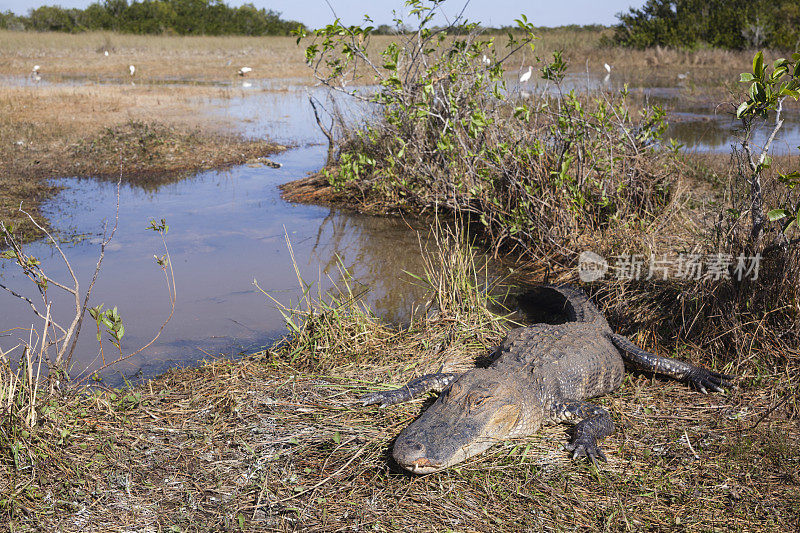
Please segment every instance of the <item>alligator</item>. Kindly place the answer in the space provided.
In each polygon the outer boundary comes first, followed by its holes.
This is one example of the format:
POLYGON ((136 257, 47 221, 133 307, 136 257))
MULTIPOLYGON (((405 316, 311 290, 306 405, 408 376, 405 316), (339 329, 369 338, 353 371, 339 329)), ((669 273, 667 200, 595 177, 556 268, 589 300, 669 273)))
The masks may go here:
POLYGON ((646 352, 621 335, 614 333, 603 316, 580 289, 567 285, 547 285, 540 287, 548 297, 541 300, 542 304, 559 304, 568 321, 560 324, 539 323, 510 330, 495 353, 492 365, 482 368, 473 368, 461 374, 439 372, 418 377, 399 389, 371 393, 361 398, 363 405, 379 404, 383 407, 411 400, 432 391, 441 393, 434 403, 400 433, 393 446, 392 457, 404 469, 417 474, 425 474, 442 470, 483 452, 499 441, 531 435, 543 425, 570 422, 575 423, 573 439, 565 446, 575 460, 585 458, 596 465, 598 460, 606 461, 606 456, 596 441, 614 433, 614 424, 607 410, 583 400, 609 393, 622 384, 626 362, 645 371, 668 376, 688 383, 705 394, 709 389, 721 393, 733 378, 692 364, 646 352))

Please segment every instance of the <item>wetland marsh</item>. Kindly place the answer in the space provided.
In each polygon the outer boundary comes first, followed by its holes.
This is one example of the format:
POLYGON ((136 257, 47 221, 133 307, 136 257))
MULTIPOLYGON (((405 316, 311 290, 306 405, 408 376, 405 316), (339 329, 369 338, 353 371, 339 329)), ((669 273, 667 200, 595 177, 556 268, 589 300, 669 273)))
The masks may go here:
MULTIPOLYGON (((291 38, 136 37, 110 34, 36 35, 0 31, 0 149, 1 217, 8 217, 21 199, 46 221, 85 284, 93 269, 105 223, 114 220, 117 176, 122 175, 118 232, 110 246, 91 303, 118 307, 125 324, 124 346, 138 347, 149 339, 171 309, 161 273, 153 261, 161 241, 145 229, 151 219, 166 219, 177 293, 175 314, 154 346, 104 373, 102 381, 89 391, 57 393, 36 409, 34 428, 3 426, 0 510, 16 530, 114 531, 139 530, 494 530, 790 530, 799 524, 797 356, 774 345, 755 345, 732 361, 711 342, 706 350, 647 321, 659 316, 652 303, 634 289, 602 288, 592 293, 613 324, 652 351, 736 368, 738 385, 725 396, 701 396, 680 385, 637 374, 629 374, 621 389, 599 401, 618 421, 618 433, 605 441, 610 463, 600 468, 570 462, 562 449, 564 427, 551 428, 530 439, 505 442, 451 471, 413 478, 397 471, 387 458, 393 437, 423 408, 419 402, 380 410, 360 406, 358 395, 444 367, 465 368, 497 344, 508 324, 486 310, 486 280, 509 276, 522 284, 576 275, 559 266, 493 261, 475 241, 465 247, 429 230, 427 219, 405 216, 378 217, 339 207, 293 203, 282 198, 279 186, 321 171, 328 147, 308 103, 309 94, 325 99, 307 69, 302 51, 291 38), (288 330, 284 315, 259 288, 293 309, 301 331, 288 330), (317 292, 347 282, 353 289, 333 299, 317 292), (42 65, 42 82, 29 81, 31 64, 42 65), (252 76, 238 77, 236 69, 252 65, 252 76), (630 301, 627 313, 609 302, 630 301), (134 80, 126 73, 129 63, 138 66, 134 80), (305 294, 299 278, 316 286, 305 294), (280 168, 263 165, 265 155, 280 168)), ((726 198, 736 126, 729 107, 738 73, 749 69, 752 52, 601 49, 598 33, 578 34, 566 30, 543 33, 536 50, 543 56, 569 44, 568 86, 602 97, 628 88, 636 102, 655 102, 666 108, 670 136, 683 146, 687 195, 670 206, 676 215, 660 226, 661 235, 682 247, 684 235, 708 229, 700 219, 726 198), (607 78, 603 62, 615 66, 607 78)), ((0 349, 9 349, 35 319, 26 303, 0 293, 0 349)), ((98 367, 94 323, 85 326, 74 363, 74 375, 98 367)), ((798 108, 786 106, 786 125, 774 146, 776 156, 793 153, 800 140, 798 108)), ((516 69, 507 70, 509 93, 521 103, 553 89, 544 79, 519 87, 516 69)), ((26 246, 53 274, 62 269, 52 247, 37 239, 26 246)), ((37 292, 7 260, 0 269, 0 280, 33 297, 37 292)), ((655 301, 679 300, 671 284, 653 287, 655 301)), ((654 235, 644 223, 632 227, 643 245, 654 235)), ((760 143, 769 130, 765 122, 755 138, 760 143)), ((379 36, 373 46, 383 47, 391 37, 379 36)), ((513 59, 523 68, 531 54, 513 59)))

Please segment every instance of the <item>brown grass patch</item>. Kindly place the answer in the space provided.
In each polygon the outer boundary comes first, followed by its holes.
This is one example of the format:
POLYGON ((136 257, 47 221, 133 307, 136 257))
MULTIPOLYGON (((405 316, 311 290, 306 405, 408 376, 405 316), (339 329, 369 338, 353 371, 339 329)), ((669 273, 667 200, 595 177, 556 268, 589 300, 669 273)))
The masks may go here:
MULTIPOLYGON (((213 361, 195 369, 176 369, 134 388, 54 396, 40 402, 38 426, 29 428, 13 410, 4 412, 0 429, 0 512, 14 530, 104 531, 153 530, 338 531, 344 529, 437 531, 618 530, 791 530, 800 527, 798 390, 790 372, 759 372, 756 361, 728 394, 700 395, 681 384, 632 373, 616 392, 595 400, 611 412, 619 430, 602 444, 610 461, 596 469, 583 462, 572 462, 562 447, 569 439, 565 426, 552 426, 529 438, 501 442, 483 454, 438 474, 414 477, 399 470, 389 457, 394 437, 426 407, 427 399, 382 409, 360 406, 359 396, 441 368, 459 371, 482 359, 501 338, 503 321, 487 312, 482 289, 476 284, 474 254, 460 252, 456 240, 446 237, 437 241, 438 256, 432 256, 423 279, 436 288, 439 313, 428 313, 403 329, 383 325, 346 290, 318 304, 306 293, 291 315, 296 334, 272 349, 237 361, 213 361)), ((700 354, 686 348, 679 357, 696 361, 700 354)))
POLYGON ((0 75, 28 75, 35 63, 40 65, 44 81, 65 81, 77 78, 92 80, 130 80, 128 65, 136 65, 136 79, 144 82, 158 80, 186 80, 211 82, 234 81, 241 66, 250 66, 253 70, 248 77, 261 78, 303 78, 309 75, 302 50, 295 45, 295 39, 290 37, 192 36, 153 36, 92 32, 76 34, 0 31, 0 75))

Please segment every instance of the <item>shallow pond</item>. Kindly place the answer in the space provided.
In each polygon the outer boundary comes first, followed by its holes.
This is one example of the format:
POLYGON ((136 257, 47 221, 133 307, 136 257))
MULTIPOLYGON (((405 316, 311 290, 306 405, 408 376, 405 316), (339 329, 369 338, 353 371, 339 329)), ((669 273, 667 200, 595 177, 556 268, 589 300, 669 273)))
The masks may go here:
MULTIPOLYGON (((126 328, 122 346, 129 352, 146 343, 158 330, 170 309, 164 278, 152 255, 163 254, 157 233, 146 230, 150 220, 166 218, 169 228, 167 239, 176 277, 177 301, 174 316, 154 346, 125 362, 117 370, 129 376, 141 371, 148 376, 175 364, 189 364, 205 357, 257 350, 285 333, 283 320, 274 303, 256 289, 253 282, 282 302, 296 301, 301 292, 286 240, 290 241, 302 279, 327 287, 339 278, 341 265, 355 277, 357 290, 369 290, 366 299, 377 313, 390 322, 402 321, 422 292, 403 271, 422 273, 419 234, 401 219, 364 216, 325 207, 291 204, 280 199, 278 185, 301 177, 322 167, 326 154, 303 91, 284 91, 243 95, 224 102, 209 102, 210 111, 237 119, 247 134, 265 136, 280 142, 300 145, 270 159, 282 164, 281 168, 240 166, 224 171, 210 171, 151 191, 123 185, 120 196, 119 230, 107 250, 100 277, 92 296, 91 305, 117 306, 126 328)), ((113 226, 116 201, 116 183, 72 178, 55 180, 64 189, 42 209, 60 234, 80 236, 63 247, 85 288, 96 263, 104 222, 113 226)), ((4 327, 31 325, 35 320, 28 306, 4 293, 0 302, 0 323, 4 327)), ((98 366, 95 324, 89 320, 85 324, 72 373, 98 366)), ((27 249, 63 281, 67 275, 52 248, 36 242, 27 249)), ((3 281, 19 290, 27 288, 21 275, 7 267, 0 270, 3 281)), ((58 317, 63 321, 69 317, 70 302, 65 298, 55 298, 58 317)), ((1 347, 12 347, 20 333, 0 339, 1 347)), ((25 293, 36 301, 32 290, 25 293)))

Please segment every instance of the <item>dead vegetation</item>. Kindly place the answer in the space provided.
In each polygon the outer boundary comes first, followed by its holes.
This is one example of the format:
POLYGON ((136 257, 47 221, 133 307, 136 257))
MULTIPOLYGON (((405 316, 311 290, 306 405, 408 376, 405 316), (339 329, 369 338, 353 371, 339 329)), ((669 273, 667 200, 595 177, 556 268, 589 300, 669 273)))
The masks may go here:
MULTIPOLYGON (((245 65, 254 69, 247 76, 259 79, 294 79, 307 82, 312 80, 303 52, 293 37, 142 36, 95 32, 77 34, 0 31, 0 75, 28 76, 34 64, 40 64, 43 79, 53 81, 95 80, 102 81, 129 81, 128 65, 133 64, 137 67, 137 78, 143 82, 176 81, 229 83, 236 79, 238 69, 245 65)), ((536 28, 536 51, 519 51, 509 64, 523 69, 537 58, 548 58, 557 50, 563 50, 570 61, 570 72, 604 74, 603 63, 609 63, 635 87, 664 83, 674 86, 677 74, 689 73, 685 85, 702 87, 706 91, 711 88, 732 86, 730 80, 748 67, 754 51, 731 51, 712 49, 685 51, 659 47, 643 50, 601 46, 602 36, 611 34, 610 30, 585 30, 569 28, 536 28)), ((399 37, 390 35, 371 36, 371 51, 381 50, 399 37)), ((497 48, 505 47, 506 35, 496 35, 497 48)))

